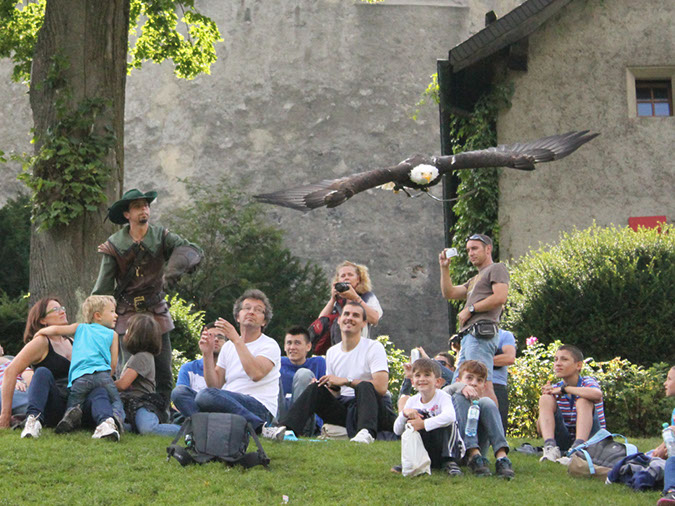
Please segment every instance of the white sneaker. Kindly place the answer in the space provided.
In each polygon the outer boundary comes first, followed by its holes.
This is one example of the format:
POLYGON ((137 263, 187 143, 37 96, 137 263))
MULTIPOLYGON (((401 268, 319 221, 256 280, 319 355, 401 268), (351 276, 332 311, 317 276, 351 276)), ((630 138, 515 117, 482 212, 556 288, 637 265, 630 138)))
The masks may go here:
POLYGON ((543 451, 543 455, 540 459, 540 462, 547 460, 554 462, 561 458, 561 454, 560 450, 558 446, 544 446, 543 451))
POLYGON ((318 439, 327 440, 345 440, 349 439, 347 431, 345 427, 337 425, 332 424, 324 423, 321 429, 321 433, 318 439))
POLYGON ((364 428, 359 431, 350 441, 355 442, 368 444, 373 443, 374 439, 368 430, 368 429, 364 428))
POLYGON ((37 416, 33 415, 29 415, 26 420, 24 429, 21 434, 21 438, 25 438, 27 437, 34 438, 38 438, 41 433, 42 425, 37 416))
POLYGON ((265 425, 262 429, 261 435, 265 438, 280 441, 284 440, 286 430, 286 426, 269 426, 265 425))
POLYGON ((114 419, 112 417, 105 420, 99 424, 96 428, 92 438, 97 439, 101 439, 106 438, 116 442, 120 440, 120 436, 117 430, 114 419))

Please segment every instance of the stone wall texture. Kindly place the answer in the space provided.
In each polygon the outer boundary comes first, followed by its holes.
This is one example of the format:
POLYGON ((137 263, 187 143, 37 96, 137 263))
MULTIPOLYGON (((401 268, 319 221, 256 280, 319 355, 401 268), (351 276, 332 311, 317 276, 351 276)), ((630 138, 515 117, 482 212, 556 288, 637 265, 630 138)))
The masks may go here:
POLYGON ((566 131, 589 129, 602 135, 562 161, 542 165, 533 173, 504 170, 500 182, 500 216, 501 236, 500 251, 504 258, 518 257, 543 243, 556 242, 561 231, 586 228, 592 224, 626 226, 630 216, 666 215, 668 222, 675 221, 675 160, 672 155, 675 136, 675 117, 648 118, 631 116, 628 103, 636 98, 628 97, 627 68, 675 66, 675 3, 658 0, 645 0, 638 5, 630 0, 585 1, 574 0, 530 37, 528 72, 511 72, 508 78, 516 84, 512 107, 501 115, 498 124, 499 143, 510 143, 566 131))
MULTIPOLYGON (((253 194, 394 164, 414 153, 439 154, 438 110, 433 106, 424 107, 417 122, 409 119, 440 58, 446 58, 449 49, 482 28, 485 11, 494 9, 500 16, 520 2, 505 0, 412 0, 372 5, 346 0, 305 0, 273 2, 241 0, 197 3, 201 11, 215 19, 225 40, 218 47, 218 60, 209 74, 188 82, 174 78, 170 64, 148 65, 130 75, 127 82, 125 188, 157 189, 161 195, 154 207, 159 220, 187 197, 177 178, 191 177, 216 183, 224 173, 253 194)), ((367 265, 385 314, 377 330, 404 347, 422 343, 434 351, 446 346, 448 333, 447 306, 439 292, 437 255, 444 241, 442 205, 426 197, 414 199, 374 189, 333 210, 320 209, 307 214, 268 206, 269 217, 286 231, 286 244, 296 256, 317 262, 332 274, 335 265, 346 259, 367 265)), ((2 150, 29 151, 31 116, 25 86, 9 83, 10 63, 0 65, 1 118, 2 150)), ((19 168, 11 163, 1 168, 0 205, 22 190, 14 178, 19 168)))

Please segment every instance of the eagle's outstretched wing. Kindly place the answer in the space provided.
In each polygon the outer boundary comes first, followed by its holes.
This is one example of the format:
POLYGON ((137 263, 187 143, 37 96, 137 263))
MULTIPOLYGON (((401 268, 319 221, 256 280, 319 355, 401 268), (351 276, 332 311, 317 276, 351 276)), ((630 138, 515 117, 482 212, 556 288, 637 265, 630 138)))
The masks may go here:
POLYGON ((600 134, 581 131, 546 137, 530 142, 499 146, 482 150, 465 152, 454 155, 439 157, 428 157, 420 155, 407 159, 392 167, 364 172, 337 179, 327 180, 266 194, 256 195, 257 201, 307 211, 323 206, 336 207, 358 193, 390 182, 402 187, 423 188, 439 183, 441 174, 455 170, 494 167, 507 167, 524 170, 533 170, 536 163, 546 162, 560 159, 568 155, 600 134), (419 165, 432 165, 438 169, 438 177, 427 184, 418 184, 410 180, 410 171, 419 165))

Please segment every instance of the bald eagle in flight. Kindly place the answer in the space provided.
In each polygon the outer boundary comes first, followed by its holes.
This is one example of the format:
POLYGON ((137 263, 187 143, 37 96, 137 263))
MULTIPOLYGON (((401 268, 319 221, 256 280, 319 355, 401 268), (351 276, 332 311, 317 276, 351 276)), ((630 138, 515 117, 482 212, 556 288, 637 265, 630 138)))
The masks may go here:
POLYGON ((378 186, 387 189, 400 190, 411 189, 424 190, 439 183, 443 174, 456 170, 495 167, 507 167, 522 170, 534 170, 536 163, 547 162, 563 158, 600 134, 582 131, 550 136, 526 143, 504 145, 476 151, 469 151, 449 156, 431 157, 416 155, 401 162, 396 166, 359 173, 341 178, 328 180, 255 196, 258 201, 303 211, 307 211, 324 206, 331 208, 338 206, 356 194, 378 186))

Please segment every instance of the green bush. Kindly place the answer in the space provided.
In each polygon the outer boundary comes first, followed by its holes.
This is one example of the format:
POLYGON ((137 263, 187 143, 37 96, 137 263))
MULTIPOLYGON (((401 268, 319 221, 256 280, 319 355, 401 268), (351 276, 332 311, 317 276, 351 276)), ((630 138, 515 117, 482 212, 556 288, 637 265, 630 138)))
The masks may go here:
POLYGON ((173 351, 180 351, 180 356, 173 358, 181 358, 184 360, 181 364, 189 360, 193 360, 201 356, 201 352, 198 344, 202 328, 205 324, 205 315, 204 311, 198 311, 194 309, 194 305, 187 302, 176 295, 167 298, 170 305, 170 313, 173 320, 175 328, 171 332, 171 339, 173 351))
POLYGON ((584 231, 564 234, 557 245, 544 247, 521 258, 511 269, 511 281, 506 309, 502 325, 518 335, 535 335, 545 343, 557 340, 576 345, 586 354, 606 361, 616 356, 629 357, 634 363, 646 365, 662 361, 675 363, 675 348, 672 344, 675 311, 675 227, 663 224, 661 229, 640 229, 637 233, 628 228, 602 228, 595 225, 584 231))
POLYGON ((319 314, 329 296, 327 277, 319 266, 308 262, 303 262, 284 247, 282 231, 267 222, 262 208, 234 186, 226 177, 214 183, 202 184, 184 180, 191 204, 175 210, 167 223, 179 234, 203 248, 205 257, 195 274, 183 277, 176 288, 180 296, 205 311, 206 322, 221 316, 231 321, 234 301, 248 288, 259 288, 267 294, 274 309, 274 317, 264 332, 281 343, 287 328, 294 325, 308 326, 319 314))
POLYGON ((389 384, 388 389, 392 396, 393 403, 395 408, 402 383, 404 379, 404 370, 403 365, 409 361, 409 357, 404 350, 398 348, 389 340, 389 336, 382 335, 377 337, 377 341, 383 344, 386 352, 389 370, 389 384))
POLYGON ((4 291, 11 297, 17 297, 27 292, 29 288, 30 223, 30 209, 28 197, 19 197, 8 201, 6 205, 0 209, 0 268, 0 291, 4 291))
MULTIPOLYGON (((581 375, 594 377, 602 386, 607 430, 637 437, 653 437, 658 434, 662 423, 667 420, 672 407, 670 402, 665 396, 663 385, 669 366, 664 363, 656 364, 647 369, 631 363, 625 359, 617 358, 604 362, 597 362, 592 358, 587 358, 581 375)), ((509 435, 515 437, 537 437, 536 422, 538 415, 538 400, 541 394, 541 388, 548 380, 552 383, 559 381, 553 374, 553 360, 556 350, 562 343, 558 341, 546 344, 537 342, 536 338, 529 338, 527 346, 509 369, 509 435)))
POLYGON ((23 334, 25 327, 29 308, 28 301, 28 296, 21 295, 17 297, 12 297, 0 290, 0 343, 3 347, 6 355, 15 355, 20 351, 23 346, 23 334))

